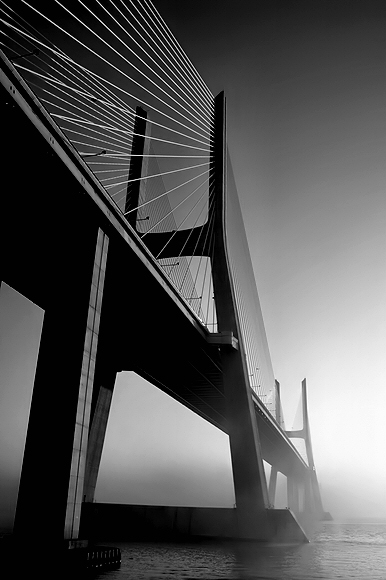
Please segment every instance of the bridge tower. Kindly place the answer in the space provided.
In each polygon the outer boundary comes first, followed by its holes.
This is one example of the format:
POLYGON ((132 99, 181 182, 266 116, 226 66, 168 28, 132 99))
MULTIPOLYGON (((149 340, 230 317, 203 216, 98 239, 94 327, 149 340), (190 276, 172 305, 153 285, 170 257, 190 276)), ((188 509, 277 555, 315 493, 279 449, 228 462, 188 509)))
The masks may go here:
MULTIPOLYGON (((227 412, 227 424, 230 442, 231 455, 239 532, 240 537, 265 540, 270 537, 269 524, 267 510, 269 506, 267 485, 265 476, 255 411, 251 396, 241 327, 236 305, 234 285, 227 250, 226 227, 226 190, 227 184, 226 173, 226 102, 225 95, 222 91, 214 100, 211 154, 211 171, 209 181, 209 208, 215 215, 209 215, 206 224, 190 229, 172 232, 156 233, 147 235, 145 243, 152 253, 160 258, 197 255, 210 255, 208 237, 205 233, 209 223, 214 220, 214 242, 212 254, 212 271, 218 329, 218 333, 213 333, 208 339, 221 353, 223 383, 227 412)), ((136 138, 133 142, 133 149, 138 157, 134 157, 130 166, 130 178, 135 180, 132 188, 127 190, 126 204, 130 224, 136 229, 136 209, 139 200, 142 171, 141 157, 144 153, 147 146, 146 131, 146 112, 138 107, 136 112, 135 129, 136 138)))
POLYGON ((330 513, 324 511, 314 461, 311 440, 308 412, 306 378, 302 380, 302 390, 301 395, 302 399, 302 411, 303 425, 301 430, 286 431, 288 438, 299 438, 305 441, 308 468, 305 481, 297 482, 288 478, 288 486, 287 490, 289 507, 294 508, 295 511, 299 511, 299 487, 303 487, 304 491, 304 511, 314 513, 319 520, 327 519, 331 519, 330 513))
MULTIPOLYGON (((271 467, 271 472, 270 472, 268 492, 269 502, 269 506, 273 507, 275 503, 275 499, 277 483, 278 471, 277 467, 273 464, 271 467)), ((284 424, 282 415, 282 411, 280 397, 280 385, 279 381, 275 380, 276 396, 276 419, 277 423, 281 426, 284 424)))
POLYGON ((257 423, 250 391, 241 326, 236 306, 235 291, 227 251, 226 226, 226 102, 224 93, 220 93, 215 100, 213 162, 214 170, 212 176, 212 193, 216 199, 216 215, 215 246, 212 269, 218 322, 219 338, 229 335, 236 339, 232 344, 220 346, 224 386, 227 404, 227 416, 237 513, 241 538, 267 539, 270 534, 267 513, 268 503, 268 492, 264 470, 257 423))

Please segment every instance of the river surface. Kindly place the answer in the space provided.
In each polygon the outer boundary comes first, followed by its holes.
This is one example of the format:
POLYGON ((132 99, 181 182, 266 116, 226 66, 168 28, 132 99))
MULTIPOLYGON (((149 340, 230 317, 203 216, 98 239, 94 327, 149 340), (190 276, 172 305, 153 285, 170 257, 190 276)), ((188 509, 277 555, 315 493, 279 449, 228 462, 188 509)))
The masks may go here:
POLYGON ((386 580, 386 523, 368 524, 358 523, 342 524, 329 522, 321 524, 314 533, 309 544, 300 545, 265 545, 253 543, 236 542, 174 543, 113 543, 122 549, 122 563, 120 569, 93 574, 92 578, 108 580, 194 580, 202 579, 253 580, 257 579, 272 580, 386 580))

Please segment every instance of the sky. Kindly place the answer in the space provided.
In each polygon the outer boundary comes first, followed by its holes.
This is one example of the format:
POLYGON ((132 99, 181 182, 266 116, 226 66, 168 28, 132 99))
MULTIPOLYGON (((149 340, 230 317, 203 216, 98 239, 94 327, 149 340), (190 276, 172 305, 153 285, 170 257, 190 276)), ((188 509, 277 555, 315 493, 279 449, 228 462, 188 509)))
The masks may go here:
POLYGON ((44 314, 42 310, 3 282, 0 287, 0 532, 2 527, 8 528, 13 521, 24 449, 28 418, 41 331, 44 314))
MULTIPOLYGON (((245 223, 275 375, 280 382, 286 425, 290 429, 298 406, 302 378, 307 377, 309 412, 314 457, 325 508, 336 518, 386 517, 386 422, 384 417, 386 406, 386 281, 385 270, 386 216, 385 165, 386 143, 386 4, 369 0, 253 2, 213 1, 182 3, 178 0, 156 0, 158 9, 215 95, 224 89, 227 99, 228 144, 245 223)), ((132 373, 121 373, 117 379, 96 495, 97 501, 189 505, 234 505, 228 437, 132 373)), ((10 336, 10 328, 29 328, 35 348, 43 313, 30 306, 24 312, 19 304, 13 308, 13 326, 8 319, 10 302, 24 301, 3 285, 0 293, 3 335, 10 336)), ((4 338, 0 341, 3 358, 10 360, 4 338)), ((13 372, 18 369, 18 357, 14 356, 13 372)), ((29 369, 30 385, 34 373, 29 369)))

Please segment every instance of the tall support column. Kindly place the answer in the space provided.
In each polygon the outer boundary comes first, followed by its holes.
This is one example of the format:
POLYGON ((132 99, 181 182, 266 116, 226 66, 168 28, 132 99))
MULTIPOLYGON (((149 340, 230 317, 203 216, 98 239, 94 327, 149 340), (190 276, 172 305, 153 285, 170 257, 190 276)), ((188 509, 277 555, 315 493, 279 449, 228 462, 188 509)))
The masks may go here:
POLYGON ((87 454, 84 491, 84 501, 90 503, 94 501, 95 490, 103 448, 111 403, 116 375, 116 371, 111 371, 99 387, 99 391, 90 429, 87 454))
MULTIPOLYGON (((274 507, 276 494, 278 469, 272 464, 270 474, 268 490, 269 502, 270 507, 274 507)), ((275 417, 278 424, 281 425, 282 420, 281 413, 280 387, 279 381, 275 380, 276 397, 275 410, 275 417)))
POLYGON ((309 483, 314 503, 314 508, 319 517, 323 519, 324 512, 315 467, 311 442, 310 430, 308 412, 307 396, 306 379, 303 379, 302 384, 302 400, 303 422, 303 427, 306 450, 310 472, 309 473, 310 478, 309 483))
POLYGON ((277 422, 281 427, 282 421, 281 404, 280 385, 279 381, 275 380, 276 397, 275 410, 275 417, 277 422))
POLYGON ((313 496, 310 470, 308 470, 305 477, 304 484, 304 509, 305 513, 310 515, 315 513, 315 504, 313 496))
POLYGON ((146 136, 148 126, 147 119, 147 112, 139 106, 137 106, 133 132, 134 134, 132 144, 130 164, 128 179, 128 183, 124 211, 127 219, 131 226, 136 230, 137 210, 139 204, 140 194, 144 184, 139 178, 144 175, 144 165, 147 164, 147 157, 143 156, 149 152, 149 141, 146 136))
POLYGON ((309 467, 308 471, 307 480, 305 483, 305 504, 308 511, 316 514, 319 519, 323 519, 325 515, 322 503, 314 462, 311 442, 307 400, 306 378, 302 380, 302 401, 303 423, 302 429, 295 431, 286 431, 287 436, 291 438, 302 438, 305 442, 307 458, 309 467))
POLYGON ((94 379, 95 365, 98 343, 99 330, 108 246, 108 238, 100 228, 98 233, 90 294, 81 373, 74 435, 71 467, 65 523, 64 538, 71 540, 78 538, 81 508, 83 497, 86 460, 89 434, 89 425, 94 379))
POLYGON ((296 480, 289 476, 287 478, 287 496, 288 506, 295 514, 299 514, 299 499, 298 488, 296 480))
POLYGON ((239 319, 236 307, 235 294, 227 252, 225 219, 226 215, 225 201, 226 197, 226 139, 225 116, 225 98, 222 92, 215 98, 215 111, 213 132, 214 144, 212 151, 212 169, 210 185, 210 196, 214 196, 215 206, 215 238, 212 270, 219 332, 232 332, 238 341, 238 348, 222 348, 221 355, 224 388, 227 405, 227 416, 237 513, 240 537, 266 540, 270 536, 267 512, 268 504, 268 493, 263 464, 256 418, 250 390, 245 354, 239 319))
POLYGON ((269 500, 270 507, 274 507, 276 494, 277 480, 278 471, 275 466, 272 465, 271 470, 269 482, 269 486, 268 490, 269 500))
POLYGON ((304 479, 300 479, 297 483, 298 483, 298 495, 299 511, 299 515, 303 515, 305 511, 305 484, 304 479))
MULTIPOLYGON (((56 238, 52 237, 52 264, 49 272, 39 270, 34 283, 39 289, 44 315, 39 351, 36 368, 20 482, 14 529, 15 536, 32 548, 44 538, 45 547, 51 546, 53 550, 62 545, 69 495, 69 477, 71 472, 78 477, 71 480, 72 503, 74 507, 84 464, 84 442, 87 436, 84 422, 87 417, 89 397, 87 392, 91 386, 93 367, 93 356, 96 348, 95 333, 99 312, 91 323, 90 303, 92 299, 100 304, 101 296, 100 276, 96 286, 91 284, 96 275, 95 264, 98 229, 86 222, 82 228, 77 226, 70 232, 59 230, 56 238), (87 361, 84 353, 88 351, 90 355, 87 361)), ((106 257, 99 244, 99 251, 104 269, 106 257)))

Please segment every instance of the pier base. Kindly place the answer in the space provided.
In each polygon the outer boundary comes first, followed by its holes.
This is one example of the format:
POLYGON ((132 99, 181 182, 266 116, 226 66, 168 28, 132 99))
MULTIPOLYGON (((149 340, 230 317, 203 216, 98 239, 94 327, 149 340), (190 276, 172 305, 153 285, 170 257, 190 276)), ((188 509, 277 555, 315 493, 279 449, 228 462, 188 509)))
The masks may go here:
MULTIPOLYGON (((189 507, 132 505, 97 503, 84 503, 82 510, 81 533, 83 537, 88 537, 93 541, 159 541, 188 540, 192 538, 235 539, 251 539, 243 536, 238 525, 237 508, 211 508, 189 507)), ((268 519, 270 534, 266 541, 282 543, 305 543, 309 541, 305 532, 290 509, 268 509, 264 515, 263 526, 268 519)))

